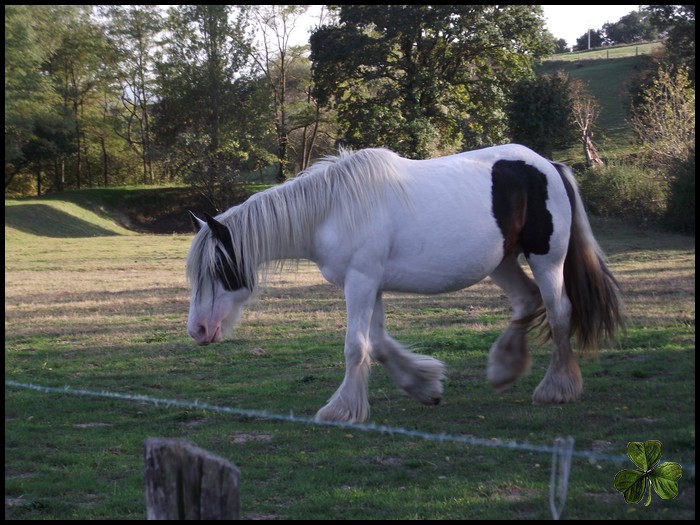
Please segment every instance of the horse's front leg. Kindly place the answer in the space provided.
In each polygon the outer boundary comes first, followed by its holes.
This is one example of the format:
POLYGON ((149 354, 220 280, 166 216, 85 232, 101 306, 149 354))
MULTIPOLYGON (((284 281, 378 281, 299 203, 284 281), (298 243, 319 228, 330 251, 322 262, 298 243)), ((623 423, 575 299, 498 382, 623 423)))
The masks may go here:
POLYGON ((346 369, 343 382, 324 407, 316 413, 316 420, 326 420, 352 422, 363 422, 369 417, 368 384, 371 360, 370 326, 374 304, 377 292, 377 286, 369 281, 367 277, 359 273, 354 273, 346 277, 345 290, 347 317, 347 327, 344 350, 346 369))

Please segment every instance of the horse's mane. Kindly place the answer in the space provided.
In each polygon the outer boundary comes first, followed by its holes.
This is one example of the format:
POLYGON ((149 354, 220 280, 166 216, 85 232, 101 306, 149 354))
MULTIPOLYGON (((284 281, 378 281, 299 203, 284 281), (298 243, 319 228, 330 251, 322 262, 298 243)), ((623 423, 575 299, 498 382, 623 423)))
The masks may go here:
MULTIPOLYGON (((338 214, 348 236, 352 236, 360 225, 370 220, 372 210, 384 203, 391 193, 408 206, 408 201, 397 166, 399 156, 387 149, 374 148, 355 151, 340 149, 338 156, 325 156, 300 174, 284 183, 254 195, 241 204, 233 207, 217 216, 216 220, 227 226, 231 231, 237 267, 246 282, 256 284, 258 271, 262 268, 264 277, 273 262, 275 270, 279 270, 284 262, 279 256, 296 252, 300 248, 309 247, 316 228, 331 212, 338 214)), ((216 245, 208 229, 205 225, 195 236, 187 260, 187 276, 189 281, 202 284, 205 277, 214 278, 216 263, 216 245)))

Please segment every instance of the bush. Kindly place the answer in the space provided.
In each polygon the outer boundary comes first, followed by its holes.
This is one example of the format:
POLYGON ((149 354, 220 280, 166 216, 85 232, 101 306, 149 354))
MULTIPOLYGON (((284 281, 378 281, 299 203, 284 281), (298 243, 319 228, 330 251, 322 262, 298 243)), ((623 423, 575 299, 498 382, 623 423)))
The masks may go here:
POLYGON ((657 173, 636 165, 620 164, 586 170, 579 175, 578 179, 584 201, 589 212, 602 217, 616 217, 636 222, 642 226, 661 223, 666 211, 666 203, 667 185, 664 177, 657 173))
POLYGON ((694 147, 687 157, 676 161, 670 166, 668 174, 669 180, 669 195, 667 208, 664 220, 665 225, 674 231, 682 233, 695 234, 695 152, 694 147))
POLYGON ((695 148, 695 90, 688 76, 687 70, 681 67, 677 70, 660 68, 652 82, 641 94, 641 102, 631 110, 631 126, 638 135, 647 156, 649 164, 666 170, 680 158, 685 158, 690 148, 695 148))
POLYGON ((9 185, 5 189, 5 198, 19 198, 37 195, 36 177, 28 173, 19 173, 13 177, 13 178, 9 185))

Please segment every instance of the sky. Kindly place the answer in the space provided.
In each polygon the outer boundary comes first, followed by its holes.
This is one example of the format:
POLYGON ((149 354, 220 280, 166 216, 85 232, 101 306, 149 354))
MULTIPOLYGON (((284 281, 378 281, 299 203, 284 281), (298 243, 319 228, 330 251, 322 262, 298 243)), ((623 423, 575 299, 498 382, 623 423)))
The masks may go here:
MULTIPOLYGON (((608 22, 614 23, 631 12, 639 9, 639 5, 568 5, 542 5, 547 29, 558 39, 562 38, 566 40, 568 46, 572 47, 578 38, 584 34, 588 29, 601 29, 603 25, 608 22)), ((293 44, 303 44, 308 43, 308 33, 303 23, 298 26, 292 35, 293 44)), ((311 5, 306 18, 317 16, 317 11, 320 6, 311 5)), ((312 19, 314 23, 318 21, 312 19)))

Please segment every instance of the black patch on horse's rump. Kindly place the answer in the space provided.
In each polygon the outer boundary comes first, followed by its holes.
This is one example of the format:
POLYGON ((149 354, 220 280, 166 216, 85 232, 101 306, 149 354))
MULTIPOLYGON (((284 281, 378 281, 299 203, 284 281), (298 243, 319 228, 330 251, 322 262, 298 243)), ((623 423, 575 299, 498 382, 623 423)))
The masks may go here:
POLYGON ((543 255, 549 252, 549 243, 553 230, 552 216, 546 206, 548 194, 546 175, 523 161, 501 160, 495 163, 492 169, 492 210, 495 218, 504 238, 504 253, 509 254, 519 245, 527 257, 531 254, 543 255))

